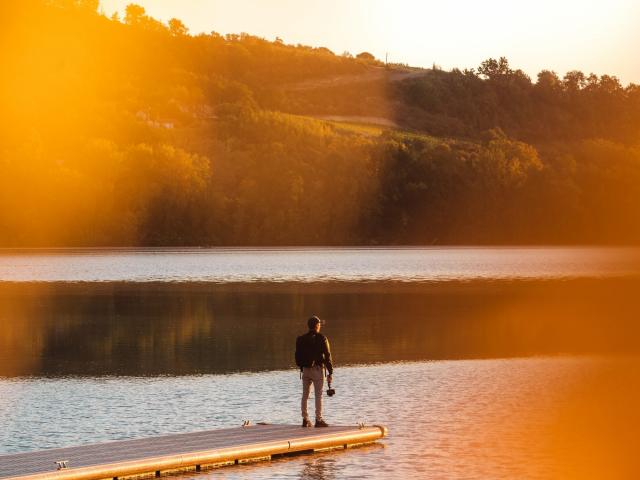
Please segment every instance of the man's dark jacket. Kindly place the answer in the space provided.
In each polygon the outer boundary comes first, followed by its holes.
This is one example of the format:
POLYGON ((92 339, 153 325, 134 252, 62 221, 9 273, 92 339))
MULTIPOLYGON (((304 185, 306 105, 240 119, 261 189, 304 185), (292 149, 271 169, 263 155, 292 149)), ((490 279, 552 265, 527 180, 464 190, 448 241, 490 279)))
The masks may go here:
POLYGON ((319 333, 310 330, 309 332, 296 338, 296 351, 295 353, 296 363, 300 368, 320 365, 325 367, 331 376, 333 369, 332 360, 328 338, 319 333))

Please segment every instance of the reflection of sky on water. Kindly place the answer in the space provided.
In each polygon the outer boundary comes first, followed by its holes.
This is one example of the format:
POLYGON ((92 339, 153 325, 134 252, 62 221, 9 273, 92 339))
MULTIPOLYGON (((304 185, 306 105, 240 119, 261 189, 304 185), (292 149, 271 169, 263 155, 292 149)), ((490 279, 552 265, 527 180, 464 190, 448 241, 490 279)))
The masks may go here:
MULTIPOLYGON (((279 460, 264 464, 228 468, 203 475, 235 479, 254 478, 424 478, 558 478, 572 454, 565 452, 566 427, 576 427, 564 413, 566 407, 586 406, 591 418, 581 419, 581 435, 597 443, 599 424, 603 408, 620 394, 638 396, 628 385, 638 364, 637 359, 586 357, 539 358, 424 362, 340 368, 336 373, 337 396, 326 400, 327 418, 336 424, 383 423, 390 427, 390 436, 381 447, 279 460), (597 409, 590 409, 590 397, 579 394, 585 386, 605 387, 609 397, 598 399, 597 409)), ((0 380, 0 398, 4 398, 0 419, 0 451, 7 452, 238 425, 245 419, 292 423, 299 421, 299 378, 295 370, 244 374, 167 377, 76 378, 0 380)), ((633 428, 638 415, 625 416, 626 428, 633 428)), ((606 446, 605 455, 610 455, 615 444, 606 446)), ((621 465, 609 465, 614 474, 621 465)))
POLYGON ((640 251, 632 248, 590 248, 562 247, 488 248, 407 248, 273 249, 176 249, 58 250, 46 252, 0 250, 0 281, 160 281, 175 282, 198 281, 226 283, 263 281, 278 282, 359 281, 427 281, 493 279, 528 279, 594 277, 640 274, 640 251))

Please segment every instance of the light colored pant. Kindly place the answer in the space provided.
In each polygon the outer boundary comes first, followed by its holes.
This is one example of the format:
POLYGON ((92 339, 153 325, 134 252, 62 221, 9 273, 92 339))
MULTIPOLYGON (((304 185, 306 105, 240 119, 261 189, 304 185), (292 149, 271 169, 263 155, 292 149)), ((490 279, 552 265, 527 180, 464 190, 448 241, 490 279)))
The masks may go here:
POLYGON ((301 410, 303 419, 309 419, 307 404, 310 393, 310 388, 313 383, 315 395, 315 414, 316 420, 322 420, 322 400, 324 381, 324 374, 322 366, 315 366, 313 367, 304 367, 302 374, 303 391, 301 405, 301 410))

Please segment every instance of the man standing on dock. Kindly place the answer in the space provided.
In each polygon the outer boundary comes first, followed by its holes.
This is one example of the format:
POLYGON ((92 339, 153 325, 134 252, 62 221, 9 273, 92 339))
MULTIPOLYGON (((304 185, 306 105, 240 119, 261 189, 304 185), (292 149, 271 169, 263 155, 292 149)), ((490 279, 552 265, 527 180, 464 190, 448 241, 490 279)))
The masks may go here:
POLYGON ((320 334, 321 322, 317 316, 312 316, 307 323, 309 330, 306 334, 297 337, 295 354, 296 364, 300 367, 303 386, 301 406, 303 420, 302 427, 311 427, 307 407, 311 384, 314 386, 315 402, 315 412, 316 418, 315 427, 325 427, 329 425, 322 419, 322 399, 324 383, 324 369, 328 371, 327 380, 330 387, 332 380, 333 367, 328 339, 324 335, 320 334))

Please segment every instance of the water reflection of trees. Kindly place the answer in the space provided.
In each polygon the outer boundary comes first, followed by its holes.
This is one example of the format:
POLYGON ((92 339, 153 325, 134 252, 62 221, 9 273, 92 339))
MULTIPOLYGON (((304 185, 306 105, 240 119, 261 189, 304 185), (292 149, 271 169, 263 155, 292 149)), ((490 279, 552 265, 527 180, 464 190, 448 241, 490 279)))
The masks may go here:
POLYGON ((494 357, 540 354, 636 351, 639 335, 634 319, 640 318, 640 303, 635 297, 637 280, 587 280, 566 282, 496 282, 424 284, 243 284, 239 285, 95 284, 3 285, 0 289, 0 375, 138 375, 215 373, 277 369, 293 367, 292 346, 296 335, 303 331, 305 318, 313 312, 327 319, 325 330, 330 337, 338 364, 434 359, 494 357))

